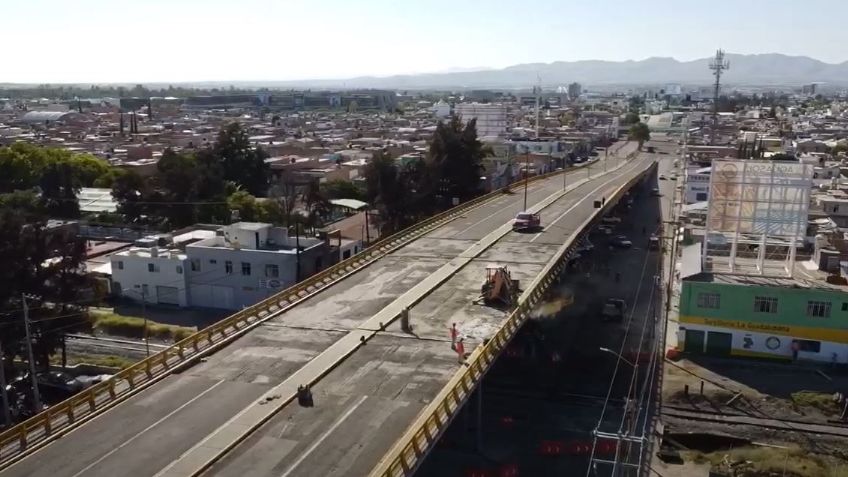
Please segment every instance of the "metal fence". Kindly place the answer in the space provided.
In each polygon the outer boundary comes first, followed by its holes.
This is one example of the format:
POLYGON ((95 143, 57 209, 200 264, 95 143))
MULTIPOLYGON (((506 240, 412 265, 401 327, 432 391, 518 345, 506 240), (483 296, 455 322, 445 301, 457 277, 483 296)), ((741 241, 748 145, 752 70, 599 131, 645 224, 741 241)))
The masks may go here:
MULTIPOLYGON (((550 287, 560 276, 582 235, 573 234, 557 252, 556 258, 547 265, 521 296, 518 307, 510 314, 492 338, 476 348, 466 361, 466 366, 456 373, 429 407, 420 414, 418 419, 382 460, 371 474, 371 477, 403 477, 412 475, 432 447, 444 432, 500 354, 505 349, 550 287)), ((617 189, 605 206, 595 211, 579 228, 584 233, 632 187, 656 166, 651 166, 617 189)))
MULTIPOLYGON (((504 190, 498 190, 471 200, 449 210, 428 218, 377 242, 362 252, 258 303, 242 310, 123 370, 113 376, 1 433, 0 438, 0 470, 85 422, 92 417, 109 409, 171 374, 196 363, 201 358, 228 344, 251 329, 344 278, 362 269, 382 257, 447 223, 476 207, 500 196, 504 190)), ((527 179, 531 183, 562 173, 554 172, 527 179)), ((508 188, 522 188, 525 181, 519 181, 508 188)))

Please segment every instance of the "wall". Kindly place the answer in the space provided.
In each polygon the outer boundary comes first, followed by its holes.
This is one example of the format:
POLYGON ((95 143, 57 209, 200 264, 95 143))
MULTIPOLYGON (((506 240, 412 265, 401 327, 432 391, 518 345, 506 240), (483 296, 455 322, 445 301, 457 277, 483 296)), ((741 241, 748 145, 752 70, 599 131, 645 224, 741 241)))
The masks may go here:
POLYGON ((793 339, 819 341, 821 348, 818 353, 800 352, 798 358, 831 362, 835 352, 840 362, 848 362, 848 294, 838 290, 815 289, 689 281, 684 281, 680 297, 680 327, 686 329, 729 332, 733 334, 731 354, 743 356, 766 356, 792 358, 791 343, 793 339), (754 311, 754 301, 757 296, 774 297, 778 299, 777 313, 762 313, 754 311), (808 301, 831 302, 830 317, 807 317, 808 301), (697 301, 699 293, 716 293, 720 296, 719 309, 700 308, 697 301))
MULTIPOLYGON (((294 251, 252 250, 190 245, 185 248, 189 261, 193 261, 199 270, 190 270, 189 275, 191 306, 210 308, 238 309, 254 304, 295 283, 297 258, 294 251), (277 277, 266 276, 266 268, 267 264, 276 264, 279 272, 277 277), (242 263, 250 263, 250 275, 242 275, 242 263), (232 273, 226 273, 226 261, 232 262, 232 273)), ((300 255, 301 265, 301 279, 308 277, 317 271, 318 264, 322 270, 330 261, 323 255, 327 248, 322 244, 302 251, 300 255), (315 263, 320 256, 320 263, 315 263)))
POLYGON ((180 255, 179 258, 170 258, 167 252, 161 250, 159 257, 150 257, 146 251, 138 255, 131 255, 127 252, 122 252, 111 256, 113 292, 117 292, 116 284, 120 285, 122 296, 137 301, 141 300, 143 292, 143 285, 147 284, 147 290, 145 294, 147 302, 153 304, 159 303, 160 299, 157 295, 157 286, 176 287, 179 306, 184 307, 189 306, 187 272, 189 267, 184 255, 180 255), (157 271, 149 272, 148 264, 154 264, 157 271), (123 268, 119 265, 119 261, 123 264, 123 268))

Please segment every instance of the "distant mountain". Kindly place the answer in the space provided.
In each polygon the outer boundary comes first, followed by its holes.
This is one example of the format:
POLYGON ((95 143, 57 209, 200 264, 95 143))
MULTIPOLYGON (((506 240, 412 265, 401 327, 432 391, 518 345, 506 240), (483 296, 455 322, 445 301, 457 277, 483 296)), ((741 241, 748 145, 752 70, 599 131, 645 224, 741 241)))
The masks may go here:
MULTIPOLYGON (((618 62, 594 60, 567 62, 519 64, 501 69, 489 69, 380 77, 359 77, 341 80, 309 80, 273 82, 273 86, 335 88, 343 87, 352 88, 427 89, 446 88, 525 88, 535 85, 539 76, 545 86, 563 85, 576 81, 585 85, 642 84, 680 83, 691 84, 709 84, 712 80, 711 72, 708 68, 710 58, 681 62, 672 58, 652 57, 643 60, 618 62)), ((763 54, 747 55, 727 54, 731 66, 724 76, 725 84, 766 85, 787 85, 820 82, 848 85, 848 62, 831 64, 807 57, 778 54, 763 54)))

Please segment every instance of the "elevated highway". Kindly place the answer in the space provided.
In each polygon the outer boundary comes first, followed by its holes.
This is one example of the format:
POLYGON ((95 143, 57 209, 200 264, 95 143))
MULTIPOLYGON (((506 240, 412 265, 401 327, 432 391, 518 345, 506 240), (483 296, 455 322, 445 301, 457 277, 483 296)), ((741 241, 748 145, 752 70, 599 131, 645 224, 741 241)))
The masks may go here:
POLYGON ((623 160, 635 149, 630 143, 609 158, 578 170, 543 178, 528 184, 527 207, 540 212, 544 229, 535 233, 513 233, 509 222, 523 207, 523 189, 492 195, 423 224, 418 230, 394 237, 362 256, 313 279, 299 288, 242 313, 107 383, 22 427, 0 435, 0 476, 112 476, 277 475, 281 476, 402 475, 413 468, 418 457, 441 431, 432 423, 432 407, 443 402, 447 392, 453 399, 441 412, 446 423, 470 391, 456 392, 456 386, 471 387, 493 353, 549 282, 568 247, 598 212, 592 202, 612 197, 650 168, 651 160, 639 157, 623 160), (523 286, 522 305, 517 313, 474 304, 489 263, 505 264, 523 286), (472 355, 461 365, 450 346, 448 328, 455 322, 472 355), (298 385, 312 384, 316 407, 302 408, 293 399, 298 385), (413 333, 401 332, 397 316, 408 307, 413 333))

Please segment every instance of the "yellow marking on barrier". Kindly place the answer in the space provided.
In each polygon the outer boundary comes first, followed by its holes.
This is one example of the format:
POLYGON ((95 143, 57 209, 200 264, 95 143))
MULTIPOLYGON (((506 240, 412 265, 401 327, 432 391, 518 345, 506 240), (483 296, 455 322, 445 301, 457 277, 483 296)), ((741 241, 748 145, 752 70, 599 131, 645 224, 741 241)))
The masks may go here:
MULTIPOLYGON (((495 334, 486 344, 478 346, 466 361, 467 365, 459 370, 449 381, 427 408, 422 411, 419 416, 371 472, 370 477, 392 477, 396 475, 406 476, 416 469, 421 459, 413 452, 416 457, 415 465, 408 465, 405 454, 410 450, 413 441, 421 435, 425 436, 429 449, 446 428, 454 416, 449 404, 449 397, 456 398, 460 384, 467 376, 475 385, 483 378, 484 372, 515 334, 542 293, 535 293, 542 288, 547 289, 551 282, 543 280, 550 274, 560 270, 559 264, 573 244, 578 235, 573 233, 558 251, 556 259, 546 265, 542 274, 537 277, 519 299, 519 305, 506 319, 495 334), (434 417, 436 422, 436 433, 429 432, 427 426, 434 417), (472 371, 475 365, 482 371, 475 379, 472 371), (440 409, 444 409, 446 415, 443 423, 439 415, 440 409), (400 465, 403 474, 398 474, 394 471, 400 465)), ((617 189, 610 200, 583 222, 578 230, 583 230, 620 199, 621 195, 657 166, 650 162, 645 169, 617 189)), ((456 401, 456 410, 461 409, 461 401, 456 401)))
MULTIPOLYGON (((422 236, 437 226, 441 226, 461 216, 461 212, 466 212, 501 195, 504 190, 497 190, 466 202, 446 211, 421 221, 373 244, 355 256, 347 259, 250 307, 244 309, 204 329, 200 330, 169 347, 117 373, 107 380, 113 383, 107 401, 98 410, 95 391, 101 387, 91 387, 80 402, 88 401, 90 411, 73 424, 75 429, 89 418, 130 397, 146 384, 151 384, 168 375, 173 369, 186 363, 219 345, 228 343, 231 339, 241 335, 240 330, 228 336, 224 331, 226 327, 242 321, 249 322, 251 317, 266 313, 273 305, 279 308, 278 303, 286 296, 290 306, 311 295, 307 290, 325 279, 331 284, 350 273, 354 273, 399 247, 422 236), (196 350, 192 355, 179 356, 180 362, 171 367, 167 361, 169 352, 180 346, 184 348, 190 345, 196 350), (115 393, 114 383, 126 380, 130 388, 115 393), (134 377, 142 369, 147 383, 136 383, 134 377), (153 370, 154 360, 161 360, 163 370, 157 374, 153 370), (223 339, 216 343, 214 338, 215 330, 220 330, 223 339), (201 348, 200 339, 204 335, 209 344, 201 348), (338 273, 338 279, 332 278, 338 273)), ((51 412, 43 412, 5 431, 0 434, 0 452, 13 440, 20 440, 18 453, 4 459, 0 453, 0 471, 28 453, 28 434, 36 429, 48 429, 51 412)), ((525 183, 529 184, 561 174, 571 174, 579 171, 557 171, 532 177, 508 186, 507 190, 523 188, 525 183)), ((74 396, 51 407, 56 413, 72 413, 77 403, 74 396)), ((323 290, 327 285, 314 288, 315 292, 323 290)))

